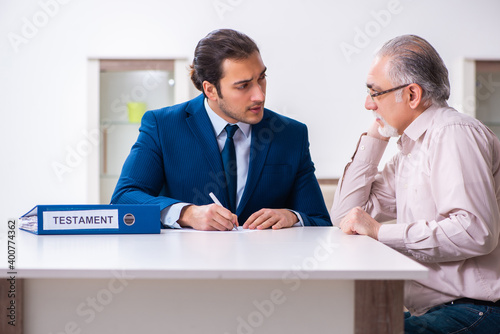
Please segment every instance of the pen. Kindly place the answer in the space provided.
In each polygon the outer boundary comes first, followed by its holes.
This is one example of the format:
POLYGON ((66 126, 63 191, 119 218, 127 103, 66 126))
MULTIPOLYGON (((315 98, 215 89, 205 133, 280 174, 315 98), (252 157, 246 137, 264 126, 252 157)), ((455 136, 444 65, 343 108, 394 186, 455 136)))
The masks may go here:
MULTIPOLYGON (((210 192, 209 195, 215 204, 220 205, 218 206, 222 206, 222 204, 221 203, 213 193, 214 192, 210 192)), ((233 230, 237 230, 236 224, 235 226, 234 224, 233 230)))

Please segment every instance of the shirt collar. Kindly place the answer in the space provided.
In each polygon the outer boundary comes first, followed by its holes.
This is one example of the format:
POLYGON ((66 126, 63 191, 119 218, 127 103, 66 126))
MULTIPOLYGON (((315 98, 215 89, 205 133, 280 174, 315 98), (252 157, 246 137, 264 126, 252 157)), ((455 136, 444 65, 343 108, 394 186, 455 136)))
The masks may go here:
POLYGON ((431 126, 432 120, 434 116, 436 111, 439 107, 432 105, 418 116, 404 131, 404 134, 412 140, 417 141, 427 130, 431 126))
MULTIPOLYGON (((211 108, 208 103, 208 101, 205 97, 204 104, 205 108, 213 126, 215 133, 216 137, 220 137, 219 136, 224 129, 228 123, 228 122, 214 112, 211 108)), ((251 126, 250 124, 241 122, 237 122, 236 124, 242 132, 247 138, 250 134, 251 126)))

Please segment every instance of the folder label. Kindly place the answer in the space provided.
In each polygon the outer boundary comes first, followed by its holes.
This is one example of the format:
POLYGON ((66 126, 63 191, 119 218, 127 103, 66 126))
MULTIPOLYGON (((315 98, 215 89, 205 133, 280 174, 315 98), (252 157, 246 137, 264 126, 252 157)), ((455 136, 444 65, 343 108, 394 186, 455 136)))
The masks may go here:
POLYGON ((105 210, 88 210, 80 211, 76 210, 66 211, 43 211, 43 226, 44 230, 67 230, 90 229, 119 229, 119 224, 118 219, 119 215, 117 209, 109 209, 105 210))

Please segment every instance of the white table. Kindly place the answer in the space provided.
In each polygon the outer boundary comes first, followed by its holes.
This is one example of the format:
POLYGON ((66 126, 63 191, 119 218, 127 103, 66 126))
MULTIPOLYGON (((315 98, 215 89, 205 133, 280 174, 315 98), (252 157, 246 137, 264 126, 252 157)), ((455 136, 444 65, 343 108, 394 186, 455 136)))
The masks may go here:
MULTIPOLYGON (((426 278, 427 272, 424 267, 382 244, 363 236, 347 236, 335 227, 308 227, 279 230, 236 232, 207 232, 176 230, 164 230, 160 235, 108 235, 38 236, 22 231, 17 234, 17 277, 24 280, 24 301, 22 310, 24 333, 222 333, 358 333, 365 332, 376 333, 374 321, 384 312, 384 319, 390 318, 381 331, 402 329, 402 282, 407 279, 426 278)), ((2 263, 2 276, 7 271, 2 263)))

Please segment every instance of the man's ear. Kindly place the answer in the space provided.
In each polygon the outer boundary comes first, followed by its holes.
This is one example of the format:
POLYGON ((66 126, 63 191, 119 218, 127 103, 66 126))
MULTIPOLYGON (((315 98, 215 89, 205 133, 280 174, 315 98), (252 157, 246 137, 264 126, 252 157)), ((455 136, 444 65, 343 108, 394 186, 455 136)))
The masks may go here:
POLYGON ((422 101, 422 97, 423 91, 421 86, 415 83, 413 83, 408 86, 409 92, 409 105, 412 109, 416 109, 421 105, 422 101))
POLYGON ((207 81, 203 81, 203 89, 205 94, 209 100, 216 101, 218 98, 218 94, 215 85, 207 81))

